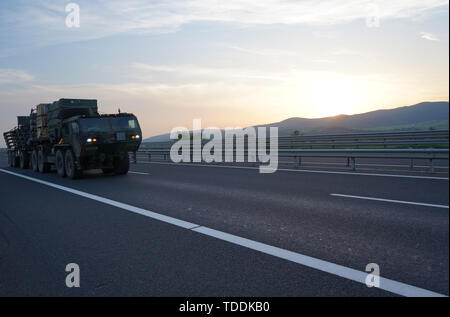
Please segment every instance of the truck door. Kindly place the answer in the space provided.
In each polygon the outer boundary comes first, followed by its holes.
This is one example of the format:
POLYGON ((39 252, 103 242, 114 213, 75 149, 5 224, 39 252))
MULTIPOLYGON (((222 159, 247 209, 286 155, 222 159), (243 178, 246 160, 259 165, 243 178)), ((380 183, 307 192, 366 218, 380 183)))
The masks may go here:
POLYGON ((79 157, 81 150, 81 148, 80 131, 78 122, 74 121, 70 123, 70 142, 75 155, 78 157, 79 157))

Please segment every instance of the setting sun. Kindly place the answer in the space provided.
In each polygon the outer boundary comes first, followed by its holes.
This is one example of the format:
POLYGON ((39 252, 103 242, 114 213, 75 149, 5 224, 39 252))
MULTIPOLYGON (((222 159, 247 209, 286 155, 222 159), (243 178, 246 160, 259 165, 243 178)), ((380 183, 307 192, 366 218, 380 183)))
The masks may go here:
POLYGON ((359 107, 364 101, 364 91, 367 90, 363 83, 344 76, 330 75, 319 75, 312 79, 308 85, 307 84, 305 103, 311 107, 312 117, 321 117, 332 116, 342 114, 351 114, 357 112, 359 107))

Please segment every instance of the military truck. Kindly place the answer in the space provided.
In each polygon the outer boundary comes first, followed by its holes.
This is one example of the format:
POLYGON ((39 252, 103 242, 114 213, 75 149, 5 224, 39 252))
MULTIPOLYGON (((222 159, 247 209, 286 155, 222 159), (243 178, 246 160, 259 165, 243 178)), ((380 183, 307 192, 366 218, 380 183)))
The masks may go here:
POLYGON ((99 114, 97 106, 97 100, 83 99, 60 99, 50 104, 40 104, 31 109, 30 116, 18 116, 18 126, 3 134, 7 147, 9 166, 14 167, 26 168, 30 167, 34 171, 44 173, 49 172, 52 166, 56 167, 57 173, 62 177, 68 177, 73 179, 81 177, 84 170, 93 169, 101 169, 105 173, 126 174, 129 169, 129 153, 137 151, 141 143, 141 130, 137 118, 131 113, 99 114))

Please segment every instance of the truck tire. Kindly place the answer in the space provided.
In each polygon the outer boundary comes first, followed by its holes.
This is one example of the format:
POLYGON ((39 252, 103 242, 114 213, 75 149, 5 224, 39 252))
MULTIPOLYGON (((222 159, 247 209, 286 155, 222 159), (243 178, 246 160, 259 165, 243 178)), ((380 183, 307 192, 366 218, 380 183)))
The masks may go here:
POLYGON ((38 154, 37 150, 33 150, 32 152, 31 159, 31 167, 33 171, 38 172, 38 154))
POLYGON ((65 169, 67 177, 74 179, 81 177, 82 173, 82 171, 77 168, 76 163, 76 159, 74 154, 72 150, 67 150, 65 154, 65 169))
POLYGON ((118 159, 114 161, 114 173, 120 175, 122 175, 128 173, 130 161, 129 162, 129 157, 130 156, 126 155, 121 159, 118 159))
POLYGON ((13 154, 12 152, 8 152, 8 166, 10 167, 14 167, 13 158, 13 154))
POLYGON ((45 155, 43 150, 42 149, 38 151, 37 155, 38 169, 40 173, 48 173, 50 170, 50 164, 45 162, 45 155))
POLYGON ((19 156, 16 156, 15 153, 12 153, 12 159, 13 167, 17 168, 20 167, 20 160, 19 156))
POLYGON ((58 175, 62 177, 66 177, 65 164, 65 162, 64 151, 59 149, 59 150, 56 151, 56 159, 55 157, 56 163, 56 167, 58 175))
POLYGON ((23 169, 28 169, 29 165, 29 154, 23 151, 21 151, 19 156, 19 160, 20 168, 23 169))
POLYGON ((105 174, 108 174, 114 172, 114 168, 102 168, 102 172, 105 174))

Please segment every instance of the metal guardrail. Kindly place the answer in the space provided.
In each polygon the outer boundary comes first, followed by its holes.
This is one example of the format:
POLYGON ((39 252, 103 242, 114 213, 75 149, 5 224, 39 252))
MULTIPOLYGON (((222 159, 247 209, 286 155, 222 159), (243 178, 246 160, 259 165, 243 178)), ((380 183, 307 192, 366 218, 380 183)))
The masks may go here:
MULTIPOLYGON (((449 149, 278 149, 278 157, 290 157, 295 159, 295 166, 300 168, 302 157, 322 157, 343 158, 347 158, 347 166, 351 166, 352 170, 356 170, 356 160, 357 158, 408 159, 410 160, 410 169, 413 169, 415 159, 426 159, 430 161, 430 172, 434 173, 435 169, 434 164, 435 160, 440 159, 445 160, 449 159, 449 149)), ((136 164, 138 155, 139 157, 145 156, 148 161, 152 161, 152 156, 162 156, 164 161, 167 161, 170 157, 170 149, 153 149, 149 150, 139 150, 136 155, 133 155, 133 160, 136 164)), ((245 151, 243 156, 241 158, 243 162, 245 159, 249 154, 245 151)), ((190 154, 192 158, 194 152, 192 149, 190 154)), ((236 157, 236 153, 234 151, 232 156, 236 157)))
MULTIPOLYGON (((413 169, 415 159, 426 159, 430 161, 430 172, 435 172, 434 161, 437 159, 449 160, 449 137, 448 130, 441 130, 437 131, 400 132, 392 133, 369 133, 326 135, 292 136, 278 138, 278 157, 290 157, 294 158, 296 168, 300 166, 302 157, 324 157, 347 158, 347 165, 355 171, 357 158, 381 158, 386 159, 393 158, 410 160, 410 169, 413 169), (411 148, 415 146, 425 146, 430 148, 411 148), (401 146, 410 148, 387 148, 395 146, 397 147, 401 146), (431 148, 434 146, 443 146, 447 148, 431 148), (357 147, 373 147, 362 149, 357 147), (314 149, 312 147, 323 147, 314 149), (382 148, 372 148, 374 147, 384 147, 382 148)), ((166 162, 170 156, 170 148, 176 141, 168 142, 154 142, 142 147, 132 159, 136 162, 138 156, 145 156, 148 161, 152 161, 152 156, 161 156, 166 162)), ((245 148, 243 159, 249 156, 245 148)), ((210 141, 208 140, 202 140, 202 145, 210 141)), ((268 137, 265 144, 269 144, 270 140, 268 137)), ((190 154, 192 158, 193 151, 191 150, 190 154)), ((235 158, 236 153, 232 152, 235 158)), ((223 147, 222 152, 226 152, 223 147)))
POLYGON ((316 139, 341 139, 345 138, 356 139, 390 139, 395 138, 410 139, 427 137, 431 137, 444 136, 448 137, 449 131, 447 130, 428 130, 424 131, 419 131, 397 132, 383 132, 361 133, 354 133, 332 134, 318 134, 312 135, 290 136, 286 136, 286 138, 293 138, 316 139))
MULTIPOLYGON (((289 147, 301 147, 305 148, 310 147, 346 147, 379 146, 383 147, 394 146, 407 146, 442 145, 448 148, 449 140, 449 130, 438 130, 436 131, 424 131, 406 132, 384 133, 368 133, 346 134, 324 135, 288 136, 282 136, 278 137, 278 144, 280 148, 289 147)), ((161 149, 170 148, 177 140, 157 142, 145 142, 141 144, 141 149, 161 149)), ((270 144, 270 138, 266 138, 266 143, 270 144)), ((206 143, 210 140, 202 140, 202 144, 206 143)))

